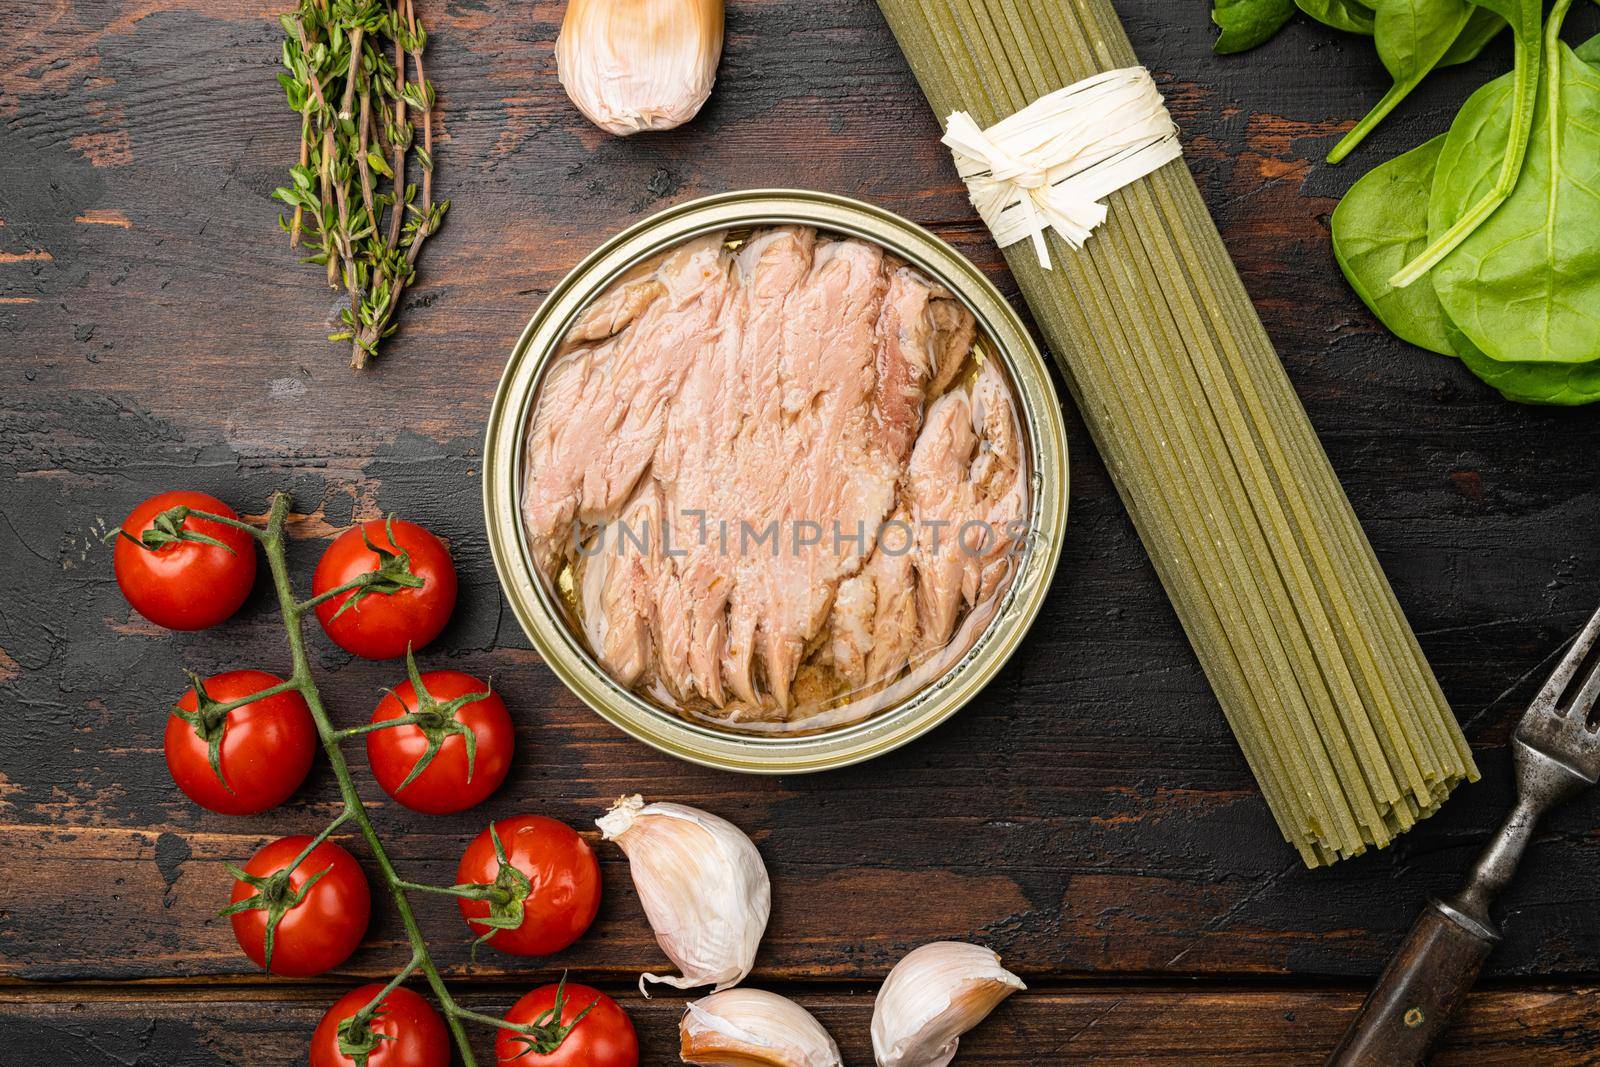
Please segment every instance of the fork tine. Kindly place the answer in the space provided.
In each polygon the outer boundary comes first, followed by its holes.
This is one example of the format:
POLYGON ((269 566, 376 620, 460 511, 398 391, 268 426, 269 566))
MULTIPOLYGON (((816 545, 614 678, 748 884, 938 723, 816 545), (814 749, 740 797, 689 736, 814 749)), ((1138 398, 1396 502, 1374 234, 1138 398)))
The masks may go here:
MULTIPOLYGON (((1567 689, 1579 668, 1600 636, 1600 609, 1597 609, 1573 643, 1567 654, 1553 672, 1532 703, 1530 710, 1535 708, 1548 712, 1554 711, 1562 695, 1567 689)), ((1582 707, 1580 714, 1586 715, 1600 693, 1600 665, 1591 671, 1573 707, 1582 707)))
POLYGON ((1597 662, 1591 669, 1584 681, 1581 689, 1574 698, 1567 710, 1569 718, 1585 721, 1600 695, 1600 662, 1597 662))

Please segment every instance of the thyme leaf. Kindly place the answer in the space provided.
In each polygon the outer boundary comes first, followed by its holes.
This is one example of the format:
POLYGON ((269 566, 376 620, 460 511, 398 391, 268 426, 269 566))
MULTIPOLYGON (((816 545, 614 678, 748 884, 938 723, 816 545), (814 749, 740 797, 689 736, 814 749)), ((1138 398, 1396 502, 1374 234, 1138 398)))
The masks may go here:
POLYGON ((414 0, 299 0, 295 12, 279 17, 285 34, 280 56, 285 72, 277 75, 289 108, 302 116, 299 161, 289 169, 290 182, 272 194, 291 211, 279 220, 293 247, 307 246, 302 262, 324 267, 329 287, 346 291, 349 304, 340 311, 341 328, 328 339, 349 345, 351 367, 362 368, 397 327, 395 316, 405 289, 414 282, 421 245, 441 226, 450 201, 434 201, 432 115, 438 96, 422 65, 427 33, 415 15, 414 0), (421 184, 407 181, 407 158, 414 159, 421 184))

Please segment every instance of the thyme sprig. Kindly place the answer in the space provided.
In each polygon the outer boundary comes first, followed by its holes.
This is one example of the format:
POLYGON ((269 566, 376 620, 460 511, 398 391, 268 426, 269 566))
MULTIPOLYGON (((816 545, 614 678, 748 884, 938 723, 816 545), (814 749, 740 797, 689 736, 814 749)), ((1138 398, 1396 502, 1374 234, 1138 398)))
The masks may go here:
POLYGON ((346 291, 350 303, 339 312, 343 328, 328 336, 331 341, 350 343, 351 367, 361 368, 398 325, 394 320, 404 289, 414 281, 421 246, 441 225, 450 201, 433 201, 433 113, 437 94, 422 65, 428 34, 415 15, 413 0, 300 0, 296 12, 279 17, 285 32, 280 79, 289 107, 301 115, 299 162, 290 168, 291 182, 272 193, 293 211, 279 221, 294 248, 303 244, 313 251, 302 261, 326 267, 328 286, 346 291), (421 184, 407 181, 407 157, 416 157, 421 184))

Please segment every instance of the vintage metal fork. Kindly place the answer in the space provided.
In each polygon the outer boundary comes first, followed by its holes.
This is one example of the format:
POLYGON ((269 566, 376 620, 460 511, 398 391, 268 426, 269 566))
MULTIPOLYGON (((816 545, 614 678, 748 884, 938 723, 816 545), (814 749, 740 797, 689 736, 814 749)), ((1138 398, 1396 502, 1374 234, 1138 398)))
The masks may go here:
POLYGON ((1542 814, 1576 795, 1600 779, 1600 735, 1587 724, 1600 692, 1600 664, 1596 646, 1600 635, 1600 614, 1597 610, 1519 722, 1512 743, 1518 801, 1513 811, 1480 857, 1464 889, 1446 901, 1432 900, 1385 970, 1328 1063, 1332 1067, 1409 1067, 1422 1061, 1470 990, 1485 959, 1501 936, 1488 910, 1492 901, 1508 884, 1542 814))

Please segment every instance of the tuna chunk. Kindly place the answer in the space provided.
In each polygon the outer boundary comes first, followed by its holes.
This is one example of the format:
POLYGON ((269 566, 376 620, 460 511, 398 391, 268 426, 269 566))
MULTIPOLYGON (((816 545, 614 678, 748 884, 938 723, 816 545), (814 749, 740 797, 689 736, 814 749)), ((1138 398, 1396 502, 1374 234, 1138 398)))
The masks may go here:
POLYGON ((591 646, 619 681, 631 686, 646 676, 653 663, 655 596, 662 559, 650 532, 660 530, 660 494, 648 481, 623 510, 617 529, 606 533, 615 538, 622 529, 641 532, 639 539, 625 538, 615 545, 602 541, 589 545, 593 555, 585 563, 582 589, 586 632, 591 646))
POLYGON ((893 677, 905 666, 917 644, 918 632, 912 550, 914 535, 906 512, 899 510, 881 532, 873 554, 857 575, 842 582, 835 599, 829 650, 834 671, 852 692, 893 677))
MULTIPOLYGON (((892 508, 899 467, 873 445, 873 432, 881 420, 872 405, 876 390, 876 325, 885 287, 882 250, 857 240, 825 244, 815 257, 811 273, 790 297, 778 344, 782 412, 774 425, 777 447, 761 449, 743 468, 751 484, 773 487, 756 499, 769 506, 748 516, 760 529, 775 519, 782 542, 778 554, 749 556, 752 597, 747 609, 756 612, 756 659, 767 689, 781 707, 788 707, 790 687, 805 651, 825 621, 837 583, 860 567, 861 552, 844 541, 844 534, 875 530, 892 508)), ((737 591, 747 588, 742 575, 737 591)))
POLYGON ((934 331, 935 375, 929 390, 932 395, 943 394, 965 364, 975 338, 975 321, 970 312, 950 298, 948 294, 931 301, 930 308, 934 331))
POLYGON ((785 454, 778 404, 781 382, 776 349, 789 302, 809 277, 815 240, 812 230, 785 228, 756 237, 743 248, 731 266, 736 283, 725 305, 716 342, 687 377, 675 405, 655 470, 667 485, 683 557, 679 567, 686 603, 688 633, 686 674, 694 691, 720 707, 725 701, 725 684, 744 701, 757 702, 752 672, 753 632, 761 612, 749 587, 737 601, 737 610, 750 616, 730 622, 729 613, 741 583, 737 545, 728 545, 729 536, 737 537, 742 520, 762 525, 778 507, 777 493, 793 460, 785 454), (739 634, 739 643, 730 649, 730 628, 739 634))
POLYGON ((947 642, 965 606, 995 590, 1004 578, 1003 551, 976 557, 934 553, 911 528, 925 514, 951 522, 1021 513, 1021 457, 1006 383, 990 367, 995 393, 982 374, 942 396, 969 361, 975 330, 972 316, 947 292, 866 241, 821 238, 809 228, 781 227, 756 233, 732 250, 721 233, 692 241, 632 271, 580 315, 544 382, 529 434, 523 511, 531 546, 549 578, 569 561, 578 569, 584 633, 601 664, 622 683, 731 722, 782 721, 812 713, 839 688, 878 689, 923 652, 947 642))
POLYGON ((529 435, 527 463, 530 474, 523 505, 524 520, 536 555, 549 567, 570 547, 572 519, 594 524, 616 515, 650 462, 664 432, 669 405, 685 375, 711 344, 729 284, 719 236, 692 241, 665 258, 639 298, 653 294, 646 304, 608 317, 628 327, 594 345, 567 353, 549 373, 529 435))
POLYGON ((917 582, 917 612, 922 650, 938 648, 948 642, 962 611, 993 593, 1009 572, 1011 550, 1015 548, 1025 504, 1025 489, 1015 412, 1007 388, 993 362, 985 363, 969 388, 953 390, 933 402, 908 466, 909 498, 917 535, 914 558, 917 582))

